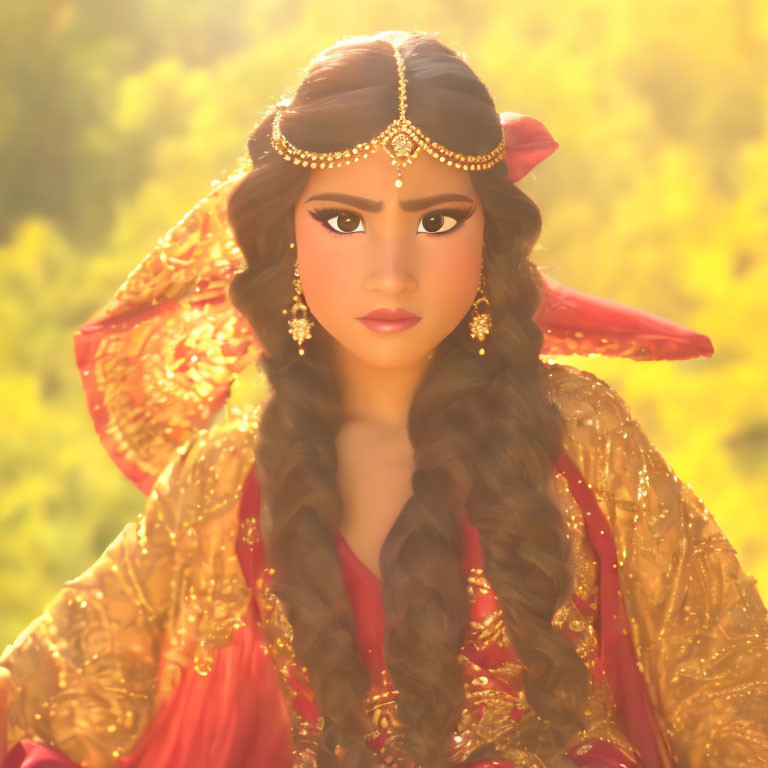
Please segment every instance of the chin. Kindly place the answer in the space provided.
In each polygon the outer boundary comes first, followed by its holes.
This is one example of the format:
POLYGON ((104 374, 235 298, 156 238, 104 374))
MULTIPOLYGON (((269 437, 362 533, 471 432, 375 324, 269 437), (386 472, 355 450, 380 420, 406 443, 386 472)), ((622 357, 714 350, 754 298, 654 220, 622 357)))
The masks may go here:
POLYGON ((353 355, 366 364, 372 367, 393 369, 407 367, 425 360, 438 344, 430 346, 423 343, 404 343, 406 340, 399 340, 395 343, 386 339, 374 339, 362 344, 358 341, 355 345, 342 344, 346 352, 353 355))

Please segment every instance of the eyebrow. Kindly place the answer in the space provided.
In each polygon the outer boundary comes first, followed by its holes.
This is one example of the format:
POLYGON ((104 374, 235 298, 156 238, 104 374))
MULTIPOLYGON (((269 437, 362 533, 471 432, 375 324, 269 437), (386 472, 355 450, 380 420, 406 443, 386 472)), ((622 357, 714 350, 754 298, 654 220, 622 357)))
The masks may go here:
MULTIPOLYGON (((321 193, 306 199, 306 203, 317 200, 331 201, 351 205, 368 212, 380 212, 383 202, 353 195, 341 193, 321 193)), ((423 210, 438 204, 450 202, 460 202, 475 203, 471 197, 457 193, 445 193, 437 195, 404 201, 400 201, 400 208, 408 212, 423 210)))

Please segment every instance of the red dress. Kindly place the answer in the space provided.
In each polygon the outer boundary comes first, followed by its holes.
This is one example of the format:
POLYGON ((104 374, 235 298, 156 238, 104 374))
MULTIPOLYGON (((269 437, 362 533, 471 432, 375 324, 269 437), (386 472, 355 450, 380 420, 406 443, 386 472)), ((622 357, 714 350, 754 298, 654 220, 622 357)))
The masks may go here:
MULTIPOLYGON (((211 673, 203 677, 188 667, 172 698, 156 716, 131 753, 115 762, 121 768, 202 768, 206 766, 250 768, 286 768, 313 765, 318 713, 304 673, 293 657, 290 628, 270 584, 274 573, 267 565, 258 526, 259 486, 252 471, 246 478, 240 510, 241 522, 257 520, 249 535, 238 539, 237 552, 243 574, 254 593, 243 627, 234 632, 231 643, 217 651, 211 673)), ((577 765, 605 768, 662 768, 668 758, 627 637, 627 620, 617 583, 615 546, 601 510, 575 465, 564 454, 555 467, 555 475, 563 478, 582 509, 585 527, 599 563, 598 615, 589 604, 574 593, 574 603, 587 620, 599 619, 600 633, 592 667, 596 678, 605 678, 610 686, 620 729, 634 750, 592 737, 572 747, 566 756, 577 765)), ((464 517, 465 549, 463 563, 471 595, 471 631, 462 651, 467 689, 473 692, 457 732, 457 758, 477 745, 472 733, 491 709, 504 714, 506 722, 497 723, 497 734, 503 743, 506 733, 514 733, 514 724, 529 712, 514 652, 494 622, 499 610, 494 593, 483 574, 483 561, 478 532, 464 517)), ((358 627, 357 645, 373 680, 371 692, 377 729, 368 739, 369 746, 384 760, 396 725, 393 720, 396 698, 388 681, 382 653, 384 617, 379 580, 354 554, 340 535, 337 540, 342 569, 358 627)), ((9 754, 2 768, 57 768, 75 765, 53 748, 22 741, 9 754)), ((520 761, 477 762, 472 768, 519 768, 540 763, 520 761)))

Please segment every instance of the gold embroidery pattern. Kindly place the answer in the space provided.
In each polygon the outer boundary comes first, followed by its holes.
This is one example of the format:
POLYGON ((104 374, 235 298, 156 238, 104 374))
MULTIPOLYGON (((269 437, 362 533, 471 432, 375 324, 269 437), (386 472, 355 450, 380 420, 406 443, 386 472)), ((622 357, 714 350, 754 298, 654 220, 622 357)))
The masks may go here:
POLYGON ((171 654, 183 665, 191 658, 196 673, 206 676, 210 671, 216 650, 228 643, 233 632, 244 625, 244 615, 252 595, 244 580, 235 548, 237 533, 236 523, 243 481, 253 462, 253 444, 258 423, 244 421, 226 424, 203 433, 192 445, 187 473, 180 488, 175 490, 184 506, 176 542, 177 560, 172 579, 172 590, 178 596, 168 617, 166 633, 171 654))
POLYGON ((592 488, 609 523, 617 549, 619 579, 630 622, 630 634, 647 688, 676 763, 696 768, 715 765, 725 768, 744 766, 768 766, 768 623, 753 580, 742 570, 734 552, 701 500, 673 471, 642 430, 619 395, 594 375, 567 366, 549 365, 550 392, 567 423, 566 449, 592 488))
POLYGON ((234 550, 239 491, 247 469, 252 465, 254 425, 230 424, 204 433, 177 451, 175 458, 159 476, 138 523, 129 523, 94 565, 63 588, 46 609, 0 656, 0 667, 9 675, 8 744, 27 739, 55 746, 85 768, 111 767, 117 757, 127 754, 181 678, 181 670, 191 662, 204 674, 217 648, 229 642, 232 633, 240 624, 250 598, 234 550), (157 683, 161 652, 164 656, 163 678, 157 683))
POLYGON ((275 571, 268 567, 256 583, 256 598, 262 620, 261 625, 267 639, 274 663, 280 675, 280 682, 290 718, 293 737, 293 765, 297 768, 309 768, 316 765, 316 755, 317 743, 322 726, 322 720, 312 724, 297 713, 294 702, 298 695, 314 697, 307 680, 305 667, 300 669, 293 650, 293 629, 286 615, 284 607, 272 587, 275 571), (296 689, 296 680, 301 680, 301 690, 296 689))
POLYGON ((482 650, 492 644, 508 648, 511 644, 501 610, 497 609, 482 620, 470 622, 470 631, 468 637, 476 650, 482 650))
POLYGON ((258 534, 258 520, 254 517, 249 517, 244 519, 243 519, 240 525, 239 536, 240 539, 252 552, 255 547, 259 539, 258 534))

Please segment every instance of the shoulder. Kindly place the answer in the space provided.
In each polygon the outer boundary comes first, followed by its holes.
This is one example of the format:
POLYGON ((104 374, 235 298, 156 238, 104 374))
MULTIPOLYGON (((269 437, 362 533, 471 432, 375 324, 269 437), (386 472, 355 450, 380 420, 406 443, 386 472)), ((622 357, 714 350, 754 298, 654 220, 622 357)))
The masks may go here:
POLYGON ((177 449, 176 454, 158 478, 150 495, 150 502, 165 497, 168 502, 165 507, 172 508, 175 520, 169 522, 174 528, 199 527, 237 508, 245 478, 254 465, 259 412, 255 411, 202 430, 177 449))
POLYGON ((608 433, 624 427, 632 418, 629 407, 615 389, 592 373, 572 366, 550 363, 545 365, 547 386, 550 399, 557 407, 566 425, 567 437, 576 437, 577 433, 584 437, 590 434, 608 433))
POLYGON ((653 468, 653 476, 668 478, 674 477, 631 413, 627 404, 615 389, 592 373, 571 366, 548 364, 547 371, 549 397, 558 409, 563 420, 563 451, 575 464, 598 498, 631 498, 640 492, 639 485, 646 482, 653 468))
POLYGON ((609 385, 591 373, 568 366, 550 365, 548 373, 551 399, 558 407, 565 422, 563 450, 575 464, 600 505, 613 531, 619 551, 628 551, 636 547, 649 553, 649 562, 644 563, 647 572, 673 561, 683 539, 703 525, 709 525, 709 516, 689 486, 683 483, 645 433, 620 395, 609 385))

